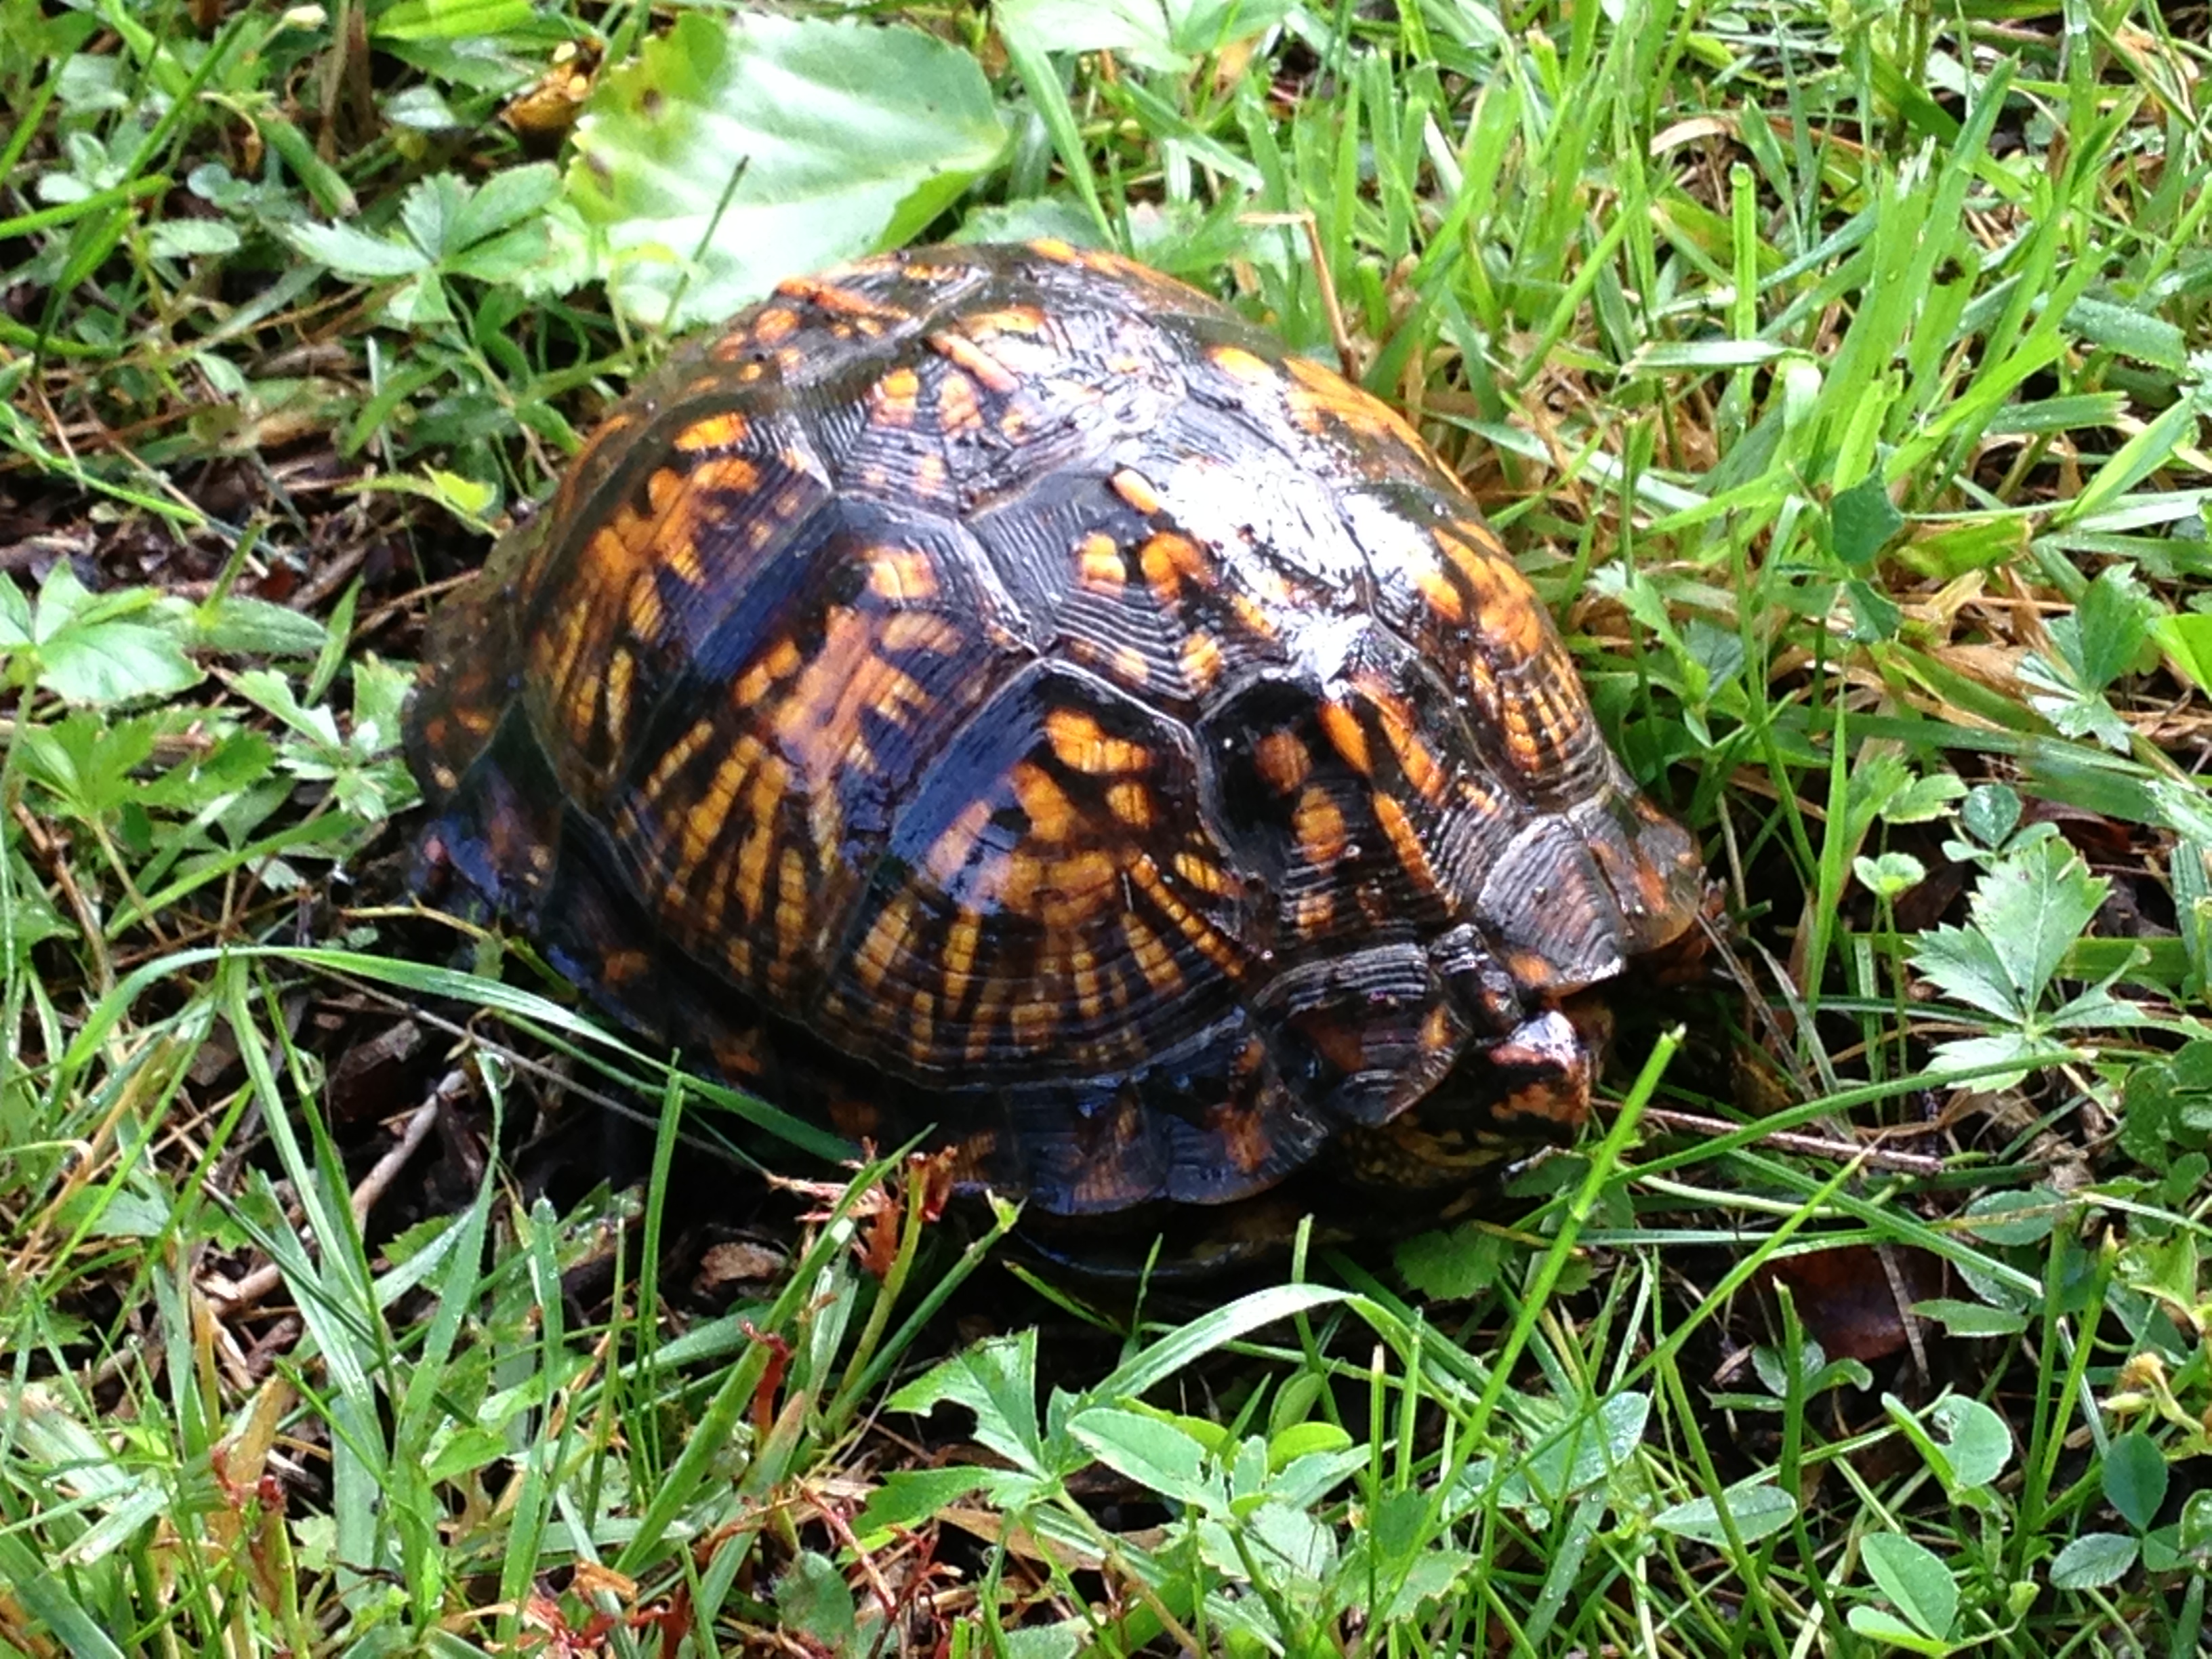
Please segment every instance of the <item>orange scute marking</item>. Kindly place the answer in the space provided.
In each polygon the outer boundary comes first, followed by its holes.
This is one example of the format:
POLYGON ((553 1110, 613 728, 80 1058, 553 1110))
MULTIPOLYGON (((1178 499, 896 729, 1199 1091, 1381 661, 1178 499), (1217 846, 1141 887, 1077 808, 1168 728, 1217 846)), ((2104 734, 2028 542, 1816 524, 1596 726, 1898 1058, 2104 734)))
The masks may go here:
POLYGON ((1224 345, 1212 348, 1207 354, 1215 364, 1231 377, 1248 385, 1260 385, 1280 381, 1278 371, 1261 357, 1239 347, 1224 345))
POLYGON ((912 367, 902 366, 889 371, 867 393, 873 418, 885 424, 898 427, 911 427, 916 416, 921 380, 912 367))
POLYGON ((1095 592, 1111 592, 1119 591, 1126 582, 1126 569, 1123 554, 1112 538, 1101 532, 1092 532, 1085 537, 1079 548, 1079 580, 1084 586, 1095 592))
POLYGON ((1045 733, 1057 759, 1073 769, 1091 775, 1130 773, 1140 770, 1150 763, 1150 751, 1143 746, 1126 739, 1109 737, 1087 711, 1057 706, 1045 714, 1045 733))
POLYGON ((1287 794, 1302 786, 1311 770, 1311 756, 1304 742, 1290 731, 1278 730, 1268 732, 1259 740, 1255 750, 1255 763, 1261 776, 1277 794, 1287 794))
POLYGON ((688 453, 735 448, 744 444, 750 434, 750 425, 744 415, 734 410, 726 410, 703 418, 680 430, 672 441, 677 449, 688 453))
POLYGON ((1157 515, 1164 511, 1164 504, 1155 487, 1140 474, 1131 469, 1124 468, 1117 471, 1109 480, 1112 489, 1134 510, 1147 516, 1157 515))
POLYGON ((931 349, 963 370, 990 392, 1004 397, 1020 387, 1020 377, 963 334, 941 331, 927 336, 927 342, 931 349))
POLYGON ((1319 718, 1325 734, 1347 763, 1363 775, 1371 775, 1372 763, 1364 731, 1355 714, 1340 702, 1325 702, 1320 705, 1319 718))

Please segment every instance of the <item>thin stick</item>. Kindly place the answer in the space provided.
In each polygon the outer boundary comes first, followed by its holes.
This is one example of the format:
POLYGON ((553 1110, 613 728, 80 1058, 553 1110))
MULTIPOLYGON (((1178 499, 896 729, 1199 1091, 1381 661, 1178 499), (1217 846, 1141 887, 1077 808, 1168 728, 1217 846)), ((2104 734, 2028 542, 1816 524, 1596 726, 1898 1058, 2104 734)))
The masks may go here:
MULTIPOLYGON (((1761 1144, 1840 1162, 1862 1161, 1869 1166, 1929 1176, 1942 1175, 1948 1167, 1944 1159, 1927 1155, 1892 1152, 1790 1131, 1776 1131, 1760 1137, 1761 1144)), ((1743 1127, 1719 1118, 1653 1106, 1645 1108, 1644 1118, 1670 1128, 1712 1136, 1735 1134, 1743 1127)))
MULTIPOLYGON (((373 1208, 427 1139, 435 1125, 441 1108, 467 1087, 466 1074, 457 1067, 447 1073, 403 1125, 399 1139, 368 1172, 351 1195, 350 1206, 356 1227, 363 1225, 373 1208)), ((210 1289, 209 1293, 227 1316, 234 1316, 254 1307, 282 1284, 282 1269, 270 1261, 249 1273, 228 1291, 210 1289)))

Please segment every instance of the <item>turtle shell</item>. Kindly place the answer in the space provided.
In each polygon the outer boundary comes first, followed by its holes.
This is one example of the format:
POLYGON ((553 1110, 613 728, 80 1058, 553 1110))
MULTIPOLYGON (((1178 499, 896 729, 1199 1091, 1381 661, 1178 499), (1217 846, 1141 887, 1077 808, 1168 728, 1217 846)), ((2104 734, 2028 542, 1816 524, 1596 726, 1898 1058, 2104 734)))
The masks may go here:
POLYGON ((1469 499, 1392 410, 1197 292, 1117 257, 1040 243, 911 249, 789 283, 674 357, 604 421, 552 499, 434 622, 405 736, 442 856, 623 1021, 711 1055, 734 1082, 883 1143, 931 1129, 960 1175, 1062 1215, 1245 1199, 1305 1165, 1381 1185, 1434 1182, 1577 1125, 1587 1109, 1594 1033, 1588 993, 1687 929, 1703 894, 1692 841, 1641 795, 1607 745, 1550 618, 1469 499))

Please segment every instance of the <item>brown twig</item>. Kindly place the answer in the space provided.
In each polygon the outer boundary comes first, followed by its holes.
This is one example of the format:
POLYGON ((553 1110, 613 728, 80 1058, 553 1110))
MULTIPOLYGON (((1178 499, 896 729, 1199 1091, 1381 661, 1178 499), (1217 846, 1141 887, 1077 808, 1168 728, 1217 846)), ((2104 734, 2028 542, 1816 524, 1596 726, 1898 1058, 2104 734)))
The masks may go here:
MULTIPOLYGON (((448 1072, 404 1123, 398 1140, 374 1165, 356 1188, 349 1201, 356 1227, 364 1225, 372 1209, 430 1134, 441 1109, 467 1089, 466 1073, 457 1067, 448 1072)), ((227 1291, 210 1287, 209 1293, 225 1316, 234 1316, 254 1307, 282 1283, 282 1270, 275 1262, 268 1262, 246 1275, 227 1291)))
MULTIPOLYGON (((1945 1172, 1946 1160, 1929 1155, 1899 1152, 1790 1131, 1778 1130, 1759 1134, 1758 1142, 1786 1150, 1846 1163, 1855 1162, 1904 1173, 1933 1176, 1945 1172)), ((1717 1117, 1656 1107, 1647 1107, 1644 1117, 1669 1128, 1710 1136, 1733 1135, 1744 1127, 1717 1117)))

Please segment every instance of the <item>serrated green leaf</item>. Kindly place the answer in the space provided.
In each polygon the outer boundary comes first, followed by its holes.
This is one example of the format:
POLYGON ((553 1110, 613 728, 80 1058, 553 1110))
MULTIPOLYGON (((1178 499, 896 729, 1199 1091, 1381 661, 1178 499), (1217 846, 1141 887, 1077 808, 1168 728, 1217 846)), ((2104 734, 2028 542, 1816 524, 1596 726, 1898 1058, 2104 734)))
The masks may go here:
POLYGON ((1479 1295, 1494 1285, 1505 1257, 1506 1240, 1498 1230, 1467 1222, 1450 1228, 1425 1231, 1400 1241, 1395 1250, 1395 1267, 1409 1286, 1422 1296, 1434 1301, 1463 1300, 1479 1295))
POLYGON ((361 282, 388 281, 415 276, 428 268, 431 259, 419 246, 368 233, 350 225, 305 223, 284 226, 279 233, 297 250, 345 280, 361 282))
POLYGON ((1929 822, 1942 816, 1947 806, 1966 795, 1966 785, 1954 773, 1939 770, 1911 780, 1882 805, 1878 815, 1885 822, 1897 825, 1929 822))
POLYGON ((136 623, 100 622, 72 624, 47 639, 38 648, 40 683, 49 690, 70 702, 99 707, 178 694, 198 684, 202 675, 169 629, 136 623))
POLYGON ((945 1361, 899 1389, 887 1403, 890 1410, 926 1413, 943 1403, 960 1405, 975 1413, 976 1440, 1034 1476, 1046 1474, 1036 1410, 1036 1330, 1032 1328, 1015 1336, 988 1340, 945 1361))
POLYGON ((2082 690, 2101 691, 2131 666, 2144 644, 2154 602, 2126 566, 2108 567, 2083 591, 2074 614, 2053 617, 2046 626, 2082 690))
POLYGON ((2039 653, 2031 653, 2021 661, 2017 676, 2028 690, 2027 702, 2035 711, 2051 721, 2062 736, 2075 738, 2089 737, 2117 753, 2126 752, 2130 736, 2124 722, 2101 692, 2085 690, 2076 684, 2071 671, 2054 665, 2039 653))
POLYGON ((292 608, 246 595, 230 594, 196 608, 191 619, 195 642, 205 647, 228 652, 288 656, 311 656, 321 651, 327 639, 326 630, 318 619, 292 608))
POLYGON ((1226 1494, 1218 1483, 1202 1477, 1206 1449, 1181 1428, 1149 1415, 1111 1407, 1093 1407, 1079 1413, 1067 1425, 1068 1432, 1101 1462, 1163 1498, 1198 1509, 1225 1509, 1226 1494))
POLYGON ((30 598, 11 577, 0 576, 0 649, 7 649, 31 644, 33 638, 33 610, 30 598))
POLYGON ((1910 961, 1916 970, 1955 1000, 2002 1018, 2015 1019, 2025 1015, 2003 962, 1992 942, 1981 931, 1948 924, 1923 932, 1910 961))
POLYGON ((905 240, 1000 161, 1007 136, 979 64, 966 52, 911 27, 745 14, 725 27, 699 13, 685 13, 633 64, 605 75, 578 124, 564 197, 603 232, 617 260, 610 285, 623 307, 664 326, 726 316, 784 278, 905 240))
POLYGON ((481 185, 464 195, 453 216, 450 231, 450 246, 468 247, 508 231, 538 212, 561 191, 561 173, 551 162, 543 162, 501 169, 492 173, 481 185))
POLYGON ((2011 852, 1978 877, 1969 908, 1972 927, 1963 929, 1948 925, 1925 933, 1911 959, 1915 968, 1953 998, 1987 1012, 2025 1022, 2037 1009, 2064 957, 2101 905, 2110 883, 2092 874, 2063 840, 2048 836, 2011 852))

